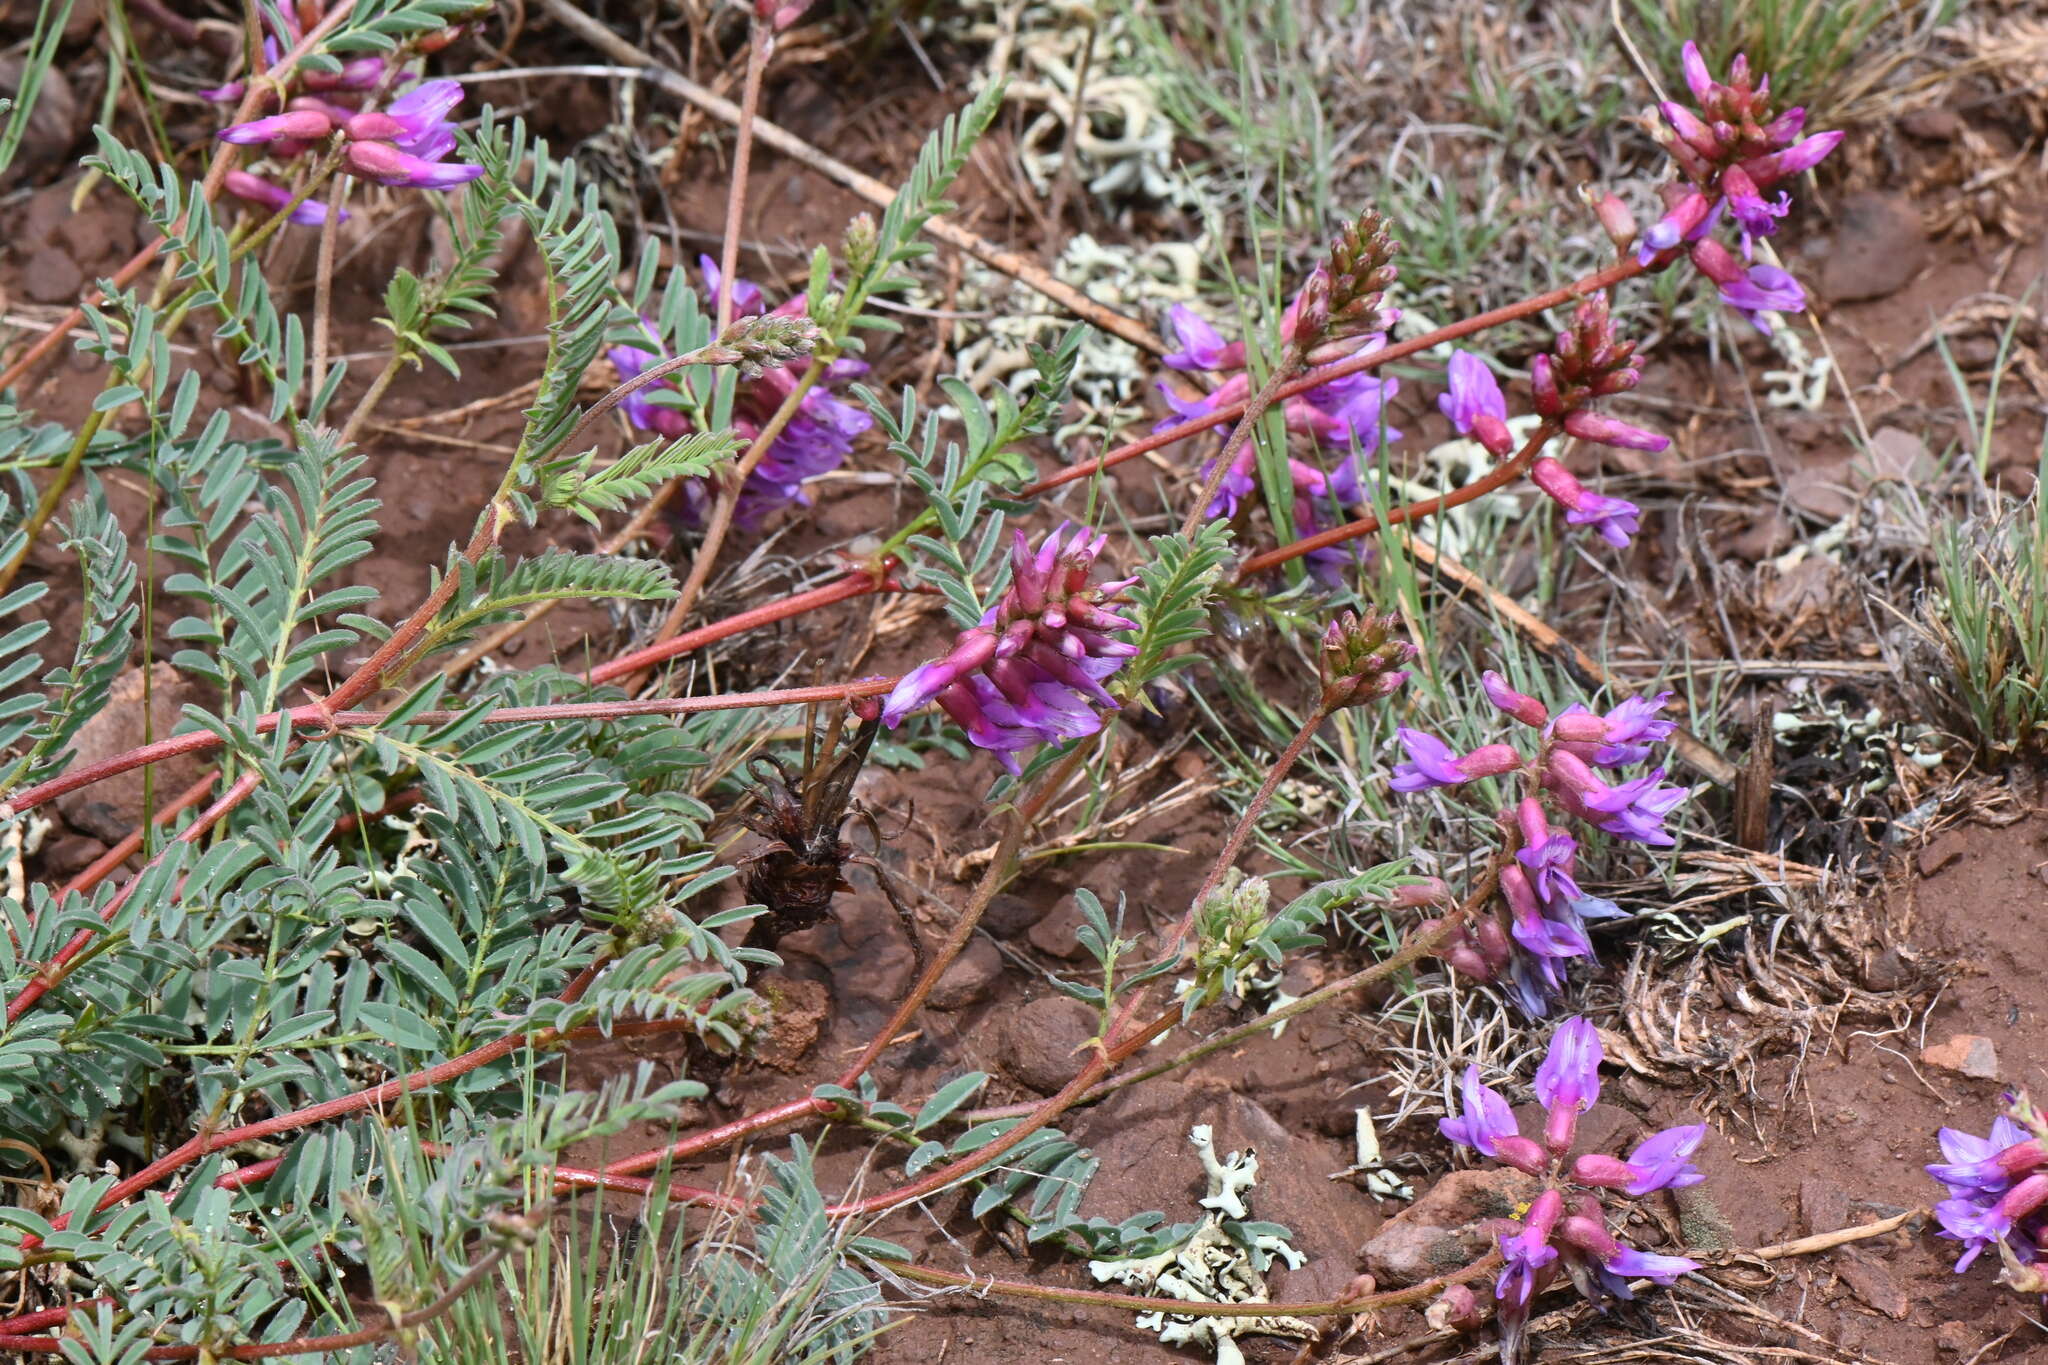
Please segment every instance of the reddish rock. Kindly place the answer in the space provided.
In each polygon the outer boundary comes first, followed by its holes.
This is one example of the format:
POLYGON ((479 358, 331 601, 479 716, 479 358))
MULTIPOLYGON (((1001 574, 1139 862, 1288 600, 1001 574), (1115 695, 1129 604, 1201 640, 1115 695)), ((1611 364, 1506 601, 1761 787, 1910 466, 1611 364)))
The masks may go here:
POLYGON ((805 979, 777 977, 764 982, 762 989, 772 1012, 768 1035, 756 1045, 754 1055, 762 1064, 791 1075, 804 1069, 804 1060, 827 1027, 831 1017, 831 991, 822 983, 805 979))
POLYGON ((1491 1168, 1449 1172, 1408 1208, 1388 1220, 1362 1248, 1366 1269, 1388 1285, 1409 1285, 1470 1263, 1493 1247, 1489 1221, 1514 1216, 1518 1205, 1534 1198, 1542 1187, 1536 1179, 1511 1169, 1491 1168))
POLYGON ((1002 954, 988 938, 976 935, 939 980, 928 998, 931 1008, 949 1011, 965 1009, 987 998, 1003 974, 1002 954))
POLYGON ((1021 1008, 1004 1013, 998 1025, 994 1051, 997 1063, 1006 1075, 1040 1094, 1051 1095, 1063 1087, 1086 1062, 1078 1049, 1096 1034, 1097 1016, 1077 1001, 1058 995, 1048 995, 1024 1004, 1021 1008))
POLYGON ((1975 1079, 1994 1080, 2000 1075, 1995 1047, 1991 1040, 1983 1036, 1962 1034, 1953 1036, 1947 1042, 1923 1048, 1920 1059, 1929 1065, 1975 1079))
MULTIPOLYGON (((57 809, 72 827, 110 843, 120 840, 141 823, 143 812, 144 770, 133 769, 57 798, 57 809)), ((74 753, 70 766, 77 768, 145 744, 142 670, 133 667, 115 678, 106 704, 80 728, 73 742, 74 753)), ((148 741, 170 738, 185 702, 201 700, 202 692, 167 662, 152 665, 148 741)), ((155 799, 160 806, 197 780, 202 770, 199 758, 189 755, 155 764, 155 799)))

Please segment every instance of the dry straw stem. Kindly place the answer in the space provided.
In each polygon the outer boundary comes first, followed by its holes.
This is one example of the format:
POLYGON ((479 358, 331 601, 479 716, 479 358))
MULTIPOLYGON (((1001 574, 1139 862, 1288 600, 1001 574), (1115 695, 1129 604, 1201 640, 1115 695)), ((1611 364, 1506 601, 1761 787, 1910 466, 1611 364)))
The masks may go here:
MULTIPOLYGON (((1028 286, 1080 318, 1155 355, 1164 356, 1170 350, 1157 334, 1140 322, 1097 303, 1022 254, 997 245, 943 216, 928 219, 923 230, 931 237, 976 257, 992 268, 1028 286)), ((666 66, 566 0, 545 0, 545 7, 554 18, 614 61, 648 71, 651 83, 695 105, 735 128, 743 119, 740 107, 666 66)), ((758 119, 753 124, 755 139, 847 188, 879 208, 886 208, 895 198, 894 188, 820 151, 801 138, 771 122, 758 119)))

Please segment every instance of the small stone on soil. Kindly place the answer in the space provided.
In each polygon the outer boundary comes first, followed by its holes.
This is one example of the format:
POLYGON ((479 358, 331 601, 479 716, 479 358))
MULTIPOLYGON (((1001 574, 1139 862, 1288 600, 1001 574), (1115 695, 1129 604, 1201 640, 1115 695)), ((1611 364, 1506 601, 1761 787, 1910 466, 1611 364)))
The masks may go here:
POLYGON ((1365 1267, 1385 1285, 1410 1285, 1468 1264, 1491 1249, 1494 1238, 1485 1226, 1489 1220, 1514 1216, 1516 1205, 1533 1198, 1543 1188, 1535 1179, 1508 1168, 1450 1171, 1413 1204, 1387 1221, 1362 1249, 1365 1267))
POLYGON ((1848 1195, 1838 1187, 1817 1177, 1809 1176, 1802 1179, 1799 1188, 1799 1202, 1802 1222, 1807 1235, 1834 1232, 1848 1225, 1848 1195))
POLYGON ((1977 1035, 1956 1035, 1944 1043, 1922 1049, 1921 1058, 1926 1064, 1976 1079, 1997 1080, 1999 1073, 1996 1051, 1990 1039, 1977 1035))
POLYGON ((929 1003, 935 1009, 950 1011, 964 1009, 985 999, 1002 975, 1003 961, 1000 951, 986 937, 976 936, 937 982, 929 997, 929 1003))
POLYGON ((1819 268, 1810 273, 1817 293, 1828 302, 1841 303, 1885 298, 1903 288, 1921 269, 1927 257, 1927 243, 1920 215, 1910 198, 1900 193, 1865 191, 1848 195, 1838 206, 1836 230, 1830 235, 1813 237, 1804 252, 1819 268))
POLYGON ((1069 899, 1048 913, 1026 932, 1025 938, 1032 947, 1049 956, 1066 961, 1080 960, 1086 953, 1078 939, 1077 931, 1084 921, 1079 906, 1069 899))
POLYGON ((1835 1269, 1842 1279, 1863 1303, 1895 1320, 1904 1320, 1909 1307, 1906 1295, 1886 1268, 1854 1247, 1845 1247, 1836 1252, 1835 1269))
POLYGON ((831 991, 823 983, 806 979, 777 977, 766 982, 762 988, 773 1013, 768 1036, 757 1045, 754 1054, 758 1061, 778 1071, 791 1074, 803 1069, 803 1059, 816 1043, 831 1018, 831 991))
POLYGON ((68 303, 76 299, 83 284, 83 274, 69 254, 57 247, 44 247, 34 252, 27 261, 20 282, 23 293, 33 302, 49 305, 68 303))
MULTIPOLYGON (((72 827, 111 843, 124 837, 142 821, 145 770, 133 769, 56 798, 57 809, 72 827)), ((81 727, 73 741, 74 770, 145 744, 142 670, 133 667, 114 679, 106 705, 81 727)), ((170 738, 185 702, 201 700, 201 691, 168 663, 160 661, 151 666, 149 740, 170 738)), ((201 766, 197 756, 185 755, 156 764, 154 795, 159 806, 185 789, 200 776, 201 766)))
POLYGON ((980 925, 998 938, 1009 939, 1022 933, 1038 921, 1045 913, 1045 908, 1017 895, 1004 893, 993 896, 980 921, 980 925))
POLYGON ((1085 1063, 1085 1057, 1076 1050, 1094 1035, 1097 1020, 1081 1003, 1062 996, 1050 995, 1025 1003, 1021 1008, 1005 1013, 1000 1021, 994 1050, 999 1067, 1014 1080, 1041 1094, 1050 1095, 1058 1091, 1085 1063))
POLYGON ((1964 839, 1953 830, 1936 837, 1919 851, 1917 862, 1922 877, 1932 877, 1958 861, 1964 853, 1964 839))

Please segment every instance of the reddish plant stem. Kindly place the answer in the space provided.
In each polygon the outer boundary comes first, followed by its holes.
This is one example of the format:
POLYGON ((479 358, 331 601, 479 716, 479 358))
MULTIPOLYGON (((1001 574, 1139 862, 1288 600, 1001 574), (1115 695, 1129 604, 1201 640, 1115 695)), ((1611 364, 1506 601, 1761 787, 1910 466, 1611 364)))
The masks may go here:
MULTIPOLYGON (((1445 343, 1576 300, 1657 267, 1644 267, 1630 257, 1560 288, 1462 320, 1414 338, 1333 363, 1281 385, 1273 395, 1275 401, 1285 400, 1337 379, 1366 372, 1445 343)), ((1063 470, 1020 491, 1019 497, 1034 497, 1184 439, 1241 416, 1247 404, 1236 402, 1063 470)))
POLYGON ((1304 362, 1304 351, 1299 345, 1289 342, 1265 383, 1242 405, 1240 420, 1227 438, 1181 525, 1180 535, 1185 538, 1193 536, 1208 517, 1208 510, 1241 450, 1251 439, 1258 423, 1292 375, 1298 373, 1304 362))
MULTIPOLYGON (((146 830, 137 827, 76 875, 60 889, 59 898, 91 891, 143 847, 146 830)), ((168 825, 179 814, 205 800, 219 779, 219 769, 207 773, 155 812, 151 824, 160 827, 168 825)))
POLYGON ((609 1176, 623 1176, 657 1168, 665 1162, 680 1163, 761 1132, 804 1120, 828 1118, 837 1111, 837 1105, 805 1096, 697 1133, 664 1147, 638 1153, 607 1164, 602 1172, 609 1176))
POLYGON ((857 570, 836 581, 749 610, 618 657, 587 672, 586 681, 593 684, 609 683, 681 654, 692 652, 711 643, 823 607, 877 592, 898 592, 904 589, 895 576, 896 561, 892 559, 875 570, 857 570))
MULTIPOLYGON (((62 982, 70 966, 100 935, 93 930, 79 930, 36 974, 7 1006, 6 1021, 11 1026, 49 990, 62 982)), ((259 773, 251 772, 241 778, 178 836, 178 842, 195 843, 254 790, 261 779, 259 773)), ((140 873, 111 898, 99 917, 103 924, 110 923, 129 899, 141 879, 140 873)), ((151 862, 161 861, 164 852, 151 862)))
POLYGON ((732 320, 734 290, 750 174, 753 133, 765 68, 774 44, 773 26, 756 15, 750 23, 748 56, 743 81, 733 166, 729 186, 720 264, 721 278, 716 301, 716 333, 722 335, 732 320))
POLYGON ((1319 549, 1370 534, 1383 527, 1418 521, 1475 500, 1522 477, 1544 447, 1562 428, 1555 422, 1545 421, 1517 453, 1477 480, 1442 495, 1389 509, 1384 524, 1372 513, 1348 523, 1287 543, 1246 559, 1236 571, 1239 581, 1319 549))
POLYGON ((1167 953, 1176 952, 1192 929, 1195 915, 1235 862, 1256 823, 1280 783, 1292 769, 1329 713, 1319 706, 1302 724, 1274 764, 1269 769, 1260 787, 1239 816, 1191 903, 1190 907, 1165 949, 1167 953))
MULTIPOLYGON (((356 0, 341 0, 262 76, 248 80, 246 92, 230 123, 246 122, 254 118, 262 102, 266 87, 277 82, 350 15, 356 0)), ((68 338, 70 331, 85 321, 85 307, 101 305, 108 296, 94 288, 83 305, 73 308, 4 370, 0 370, 0 390, 17 385, 32 368, 61 346, 68 338)), ((242 149, 238 145, 223 143, 217 149, 201 183, 200 194, 209 202, 217 198, 220 188, 242 149)), ((135 254, 112 275, 112 282, 121 289, 132 283, 163 251, 167 238, 159 236, 135 254)))
MULTIPOLYGON (((617 719, 640 715, 676 715, 838 700, 884 693, 895 684, 895 678, 878 678, 849 683, 692 697, 556 704, 499 708, 485 717, 486 723, 498 724, 617 719)), ((125 771, 186 754, 209 751, 220 746, 220 737, 208 731, 193 731, 118 754, 24 790, 3 809, 17 813, 125 771)), ((257 734, 269 734, 280 728, 319 725, 327 728, 306 738, 322 738, 343 727, 377 727, 390 719, 392 712, 371 710, 336 710, 323 703, 313 703, 257 717, 252 727, 257 734)), ((416 713, 406 723, 420 725, 443 725, 462 717, 464 711, 438 710, 416 713)))

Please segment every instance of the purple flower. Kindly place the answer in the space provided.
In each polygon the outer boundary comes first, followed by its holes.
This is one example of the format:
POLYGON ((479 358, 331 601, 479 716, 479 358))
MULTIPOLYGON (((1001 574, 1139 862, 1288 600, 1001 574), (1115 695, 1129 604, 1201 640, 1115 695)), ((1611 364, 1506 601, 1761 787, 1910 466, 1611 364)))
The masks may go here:
MULTIPOLYGON (((765 300, 758 285, 747 279, 735 277, 731 298, 733 317, 751 316, 765 311, 765 300)), ((720 290, 723 278, 719 265, 710 255, 700 253, 698 260, 700 273, 708 297, 715 300, 720 290)), ((842 376, 828 376, 834 380, 842 376)))
POLYGON ((1164 357, 1164 364, 1181 371, 1210 371, 1244 366, 1244 352, 1241 343, 1226 344, 1212 326, 1196 312, 1184 304, 1175 304, 1169 313, 1167 330, 1181 349, 1164 357))
MULTIPOLYGON (((1567 525, 1593 526, 1601 537, 1617 548, 1626 547, 1637 530, 1640 510, 1634 503, 1590 492, 1555 459, 1541 456, 1531 467, 1530 476, 1539 488, 1565 509, 1567 525)), ((1572 417, 1580 416, 1582 412, 1573 412, 1572 417)))
POLYGON ((1952 1196, 1967 1197, 1978 1191, 2002 1192, 2011 1185, 2016 1169, 2032 1169, 2022 1161, 2048 1164, 2048 1140, 2031 1139, 2024 1128, 2003 1114, 1994 1119, 1988 1140, 1945 1126, 1936 1134, 1947 1163, 1927 1164, 1926 1172, 1949 1187, 1952 1196), (2019 1148, 2018 1160, 2000 1161, 2000 1156, 2019 1148))
POLYGON ((1778 267, 1759 264, 1750 267, 1742 280, 1720 286, 1721 301, 1745 315, 1759 331, 1768 334, 1773 329, 1768 314, 1803 311, 1806 303, 1804 290, 1791 275, 1778 267))
POLYGON ((1581 1112, 1596 1103, 1600 1092, 1598 1069, 1604 1056, 1596 1027, 1583 1018, 1574 1016, 1560 1024, 1534 1080, 1534 1089, 1538 1099, 1548 1110, 1569 1109, 1581 1112))
POLYGON ((1619 1244, 1602 1264, 1606 1270, 1621 1278, 1648 1278, 1667 1287, 1681 1276, 1699 1270, 1700 1264, 1692 1259, 1645 1252, 1619 1244))
POLYGON ((1532 797, 1519 802, 1516 816, 1524 841, 1516 856, 1526 869, 1538 896, 1544 901, 1579 899, 1584 895, 1570 873, 1577 845, 1570 836, 1549 828, 1541 802, 1532 797))
POLYGON ((1471 435, 1475 419, 1486 415, 1504 423, 1507 415, 1505 400, 1497 380, 1487 365, 1475 354, 1462 350, 1455 350, 1449 363, 1447 391, 1436 399, 1439 409, 1461 435, 1471 435))
POLYGON ((1658 716, 1671 700, 1674 693, 1668 690, 1651 697, 1633 697, 1624 700, 1606 714, 1606 730, 1605 741, 1590 760, 1597 765, 1616 768, 1629 766, 1646 758, 1652 745, 1665 741, 1676 728, 1676 722, 1658 716))
POLYGON ((1671 846, 1676 839, 1663 828, 1663 820, 1691 793, 1689 788, 1660 785, 1665 771, 1660 767, 1639 778, 1581 797, 1588 810, 1609 817, 1597 823, 1602 830, 1620 837, 1655 846, 1671 846))
POLYGON ((1688 1187, 1702 1182, 1705 1177, 1690 1161, 1706 1134, 1705 1124, 1672 1127, 1653 1135, 1634 1148, 1626 1160, 1635 1177, 1624 1187, 1624 1192, 1636 1198, 1658 1190, 1688 1187))
POLYGON ((1777 220, 1789 213, 1791 205, 1790 195, 1781 193, 1775 202, 1765 200, 1746 172, 1736 165, 1723 172, 1721 184, 1726 195, 1730 213, 1740 228, 1742 253, 1746 259, 1753 254, 1754 239, 1773 235, 1777 226, 1777 220))
POLYGON ((217 135, 220 140, 239 145, 257 145, 284 139, 308 142, 323 140, 333 131, 334 122, 327 114, 314 110, 290 110, 282 113, 223 128, 217 135))
POLYGON ((1456 1118, 1445 1118, 1439 1121, 1439 1132, 1449 1141, 1475 1149, 1487 1157, 1499 1156, 1498 1138, 1520 1135, 1511 1108, 1503 1096, 1482 1082, 1478 1066, 1468 1066, 1463 1076, 1462 1091, 1463 1115, 1456 1118))
POLYGON ((350 142, 343 163, 351 173, 387 186, 445 190, 455 188, 483 176, 485 168, 478 164, 438 162, 400 150, 391 144, 379 141, 365 140, 350 142))
MULTIPOLYGON (((292 193, 285 188, 252 173, 236 169, 228 172, 223 183, 225 190, 244 200, 278 212, 292 201, 292 193)), ((308 199, 295 206, 287 221, 301 225, 318 225, 326 220, 329 206, 319 200, 308 199)), ((349 215, 343 209, 339 214, 339 221, 346 221, 349 215)))
POLYGON ((1434 736, 1404 727, 1397 729, 1397 737, 1408 752, 1408 760, 1395 766, 1389 785, 1393 790, 1405 793, 1461 784, 1479 777, 1502 775, 1521 766, 1521 756, 1508 745, 1483 746, 1461 757, 1434 736))
POLYGON ((440 160, 454 147, 454 126, 447 117, 464 97, 459 82, 444 79, 425 81, 391 102, 384 112, 398 127, 398 132, 390 139, 398 148, 427 160, 440 160))
MULTIPOLYGON (((1740 165, 1746 175, 1758 188, 1767 188, 1782 180, 1811 169, 1828 156, 1845 136, 1841 130, 1831 130, 1801 140, 1785 149, 1745 161, 1740 165)), ((1803 116, 1803 110, 1789 111, 1803 116)))
POLYGON ((962 632, 950 654, 904 675, 883 704, 883 720, 892 727, 928 702, 936 701, 978 747, 994 752, 1012 775, 1022 772, 1014 754, 1028 748, 1096 733, 1102 724, 1097 710, 1118 708, 1103 684, 1136 650, 1136 646, 1110 637, 1135 625, 1108 608, 1132 580, 1090 585, 1091 566, 1108 539, 1078 527, 1064 542, 1065 522, 1033 552, 1021 531, 1014 537, 1011 586, 978 626, 962 632))

